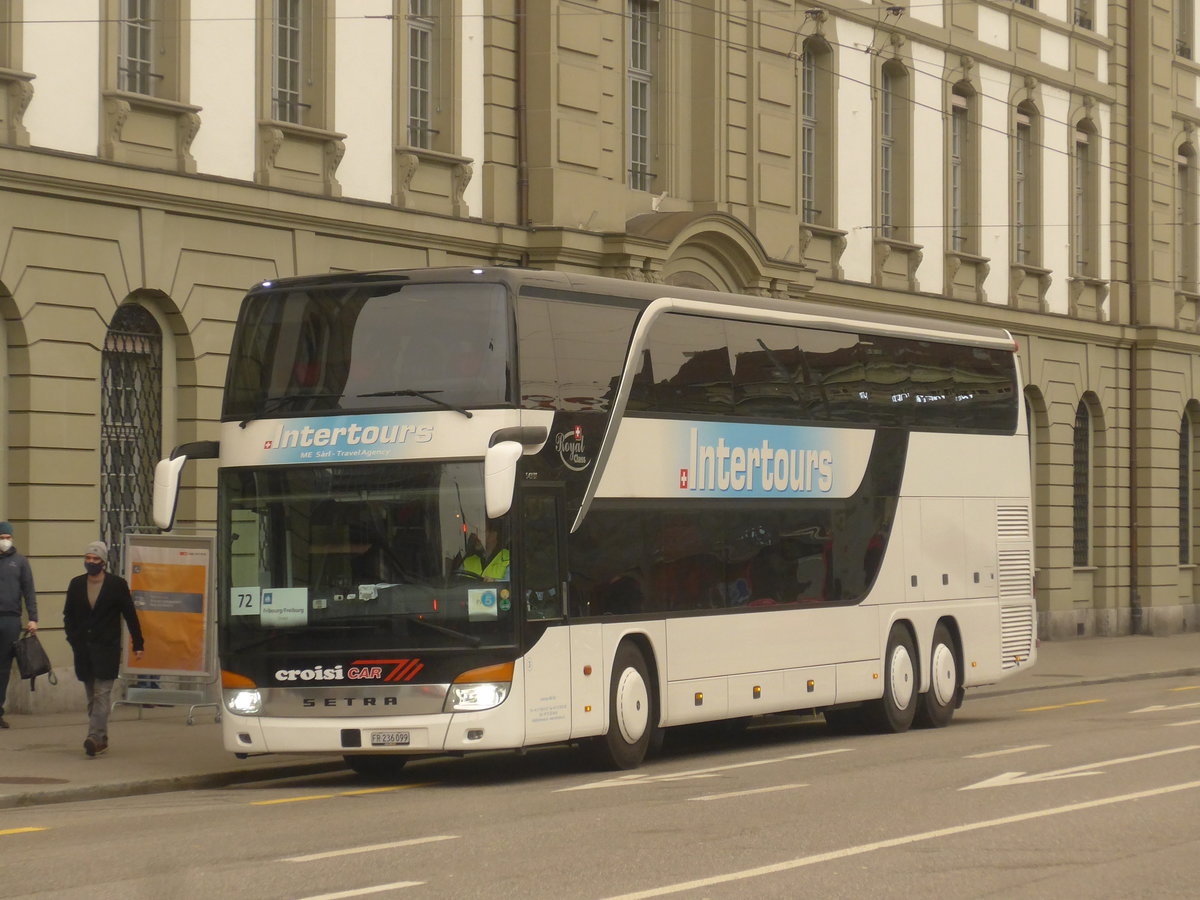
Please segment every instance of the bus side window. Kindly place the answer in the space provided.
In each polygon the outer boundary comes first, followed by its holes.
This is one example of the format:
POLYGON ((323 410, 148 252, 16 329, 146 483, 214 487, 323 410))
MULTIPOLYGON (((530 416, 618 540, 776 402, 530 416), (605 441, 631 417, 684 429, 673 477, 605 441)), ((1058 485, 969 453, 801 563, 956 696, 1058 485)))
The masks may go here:
POLYGON ((531 620, 561 618, 562 610, 561 584, 559 562, 560 551, 558 506, 555 493, 531 491, 525 494, 522 504, 522 524, 524 531, 522 566, 522 588, 526 605, 526 617, 531 620))

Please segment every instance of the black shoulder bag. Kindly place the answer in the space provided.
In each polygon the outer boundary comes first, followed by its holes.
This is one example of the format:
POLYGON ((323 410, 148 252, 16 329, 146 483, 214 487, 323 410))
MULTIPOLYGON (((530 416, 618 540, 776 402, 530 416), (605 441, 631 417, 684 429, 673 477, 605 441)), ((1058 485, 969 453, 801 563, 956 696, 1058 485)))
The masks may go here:
POLYGON ((48 656, 36 634, 26 632, 12 646, 21 678, 30 680, 31 691, 35 690, 36 678, 41 675, 47 675, 51 684, 57 684, 57 679, 53 671, 52 665, 48 656))

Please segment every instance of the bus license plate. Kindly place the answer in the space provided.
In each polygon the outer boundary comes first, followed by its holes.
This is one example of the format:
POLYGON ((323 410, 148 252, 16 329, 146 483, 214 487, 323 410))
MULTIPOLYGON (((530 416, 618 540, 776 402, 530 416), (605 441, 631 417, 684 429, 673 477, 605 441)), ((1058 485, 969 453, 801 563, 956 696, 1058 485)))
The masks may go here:
POLYGON ((382 732, 370 732, 370 740, 371 746, 376 747, 407 746, 410 742, 410 733, 407 731, 384 731, 382 732))

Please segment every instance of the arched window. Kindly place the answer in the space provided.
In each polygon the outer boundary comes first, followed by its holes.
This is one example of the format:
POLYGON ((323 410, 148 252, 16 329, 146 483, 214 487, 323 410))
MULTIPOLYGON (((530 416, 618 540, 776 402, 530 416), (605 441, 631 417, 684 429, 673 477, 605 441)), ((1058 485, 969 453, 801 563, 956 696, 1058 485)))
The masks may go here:
POLYGON ((121 543, 127 528, 150 526, 152 521, 152 493, 154 469, 161 453, 162 417, 162 332, 152 313, 138 303, 127 303, 118 308, 105 338, 101 371, 101 537, 111 546, 110 569, 119 573, 121 543))
POLYGON ((1077 567, 1088 567, 1091 561, 1092 479, 1092 458, 1093 442, 1091 414, 1085 401, 1081 400, 1077 407, 1073 433, 1073 564, 1077 567))

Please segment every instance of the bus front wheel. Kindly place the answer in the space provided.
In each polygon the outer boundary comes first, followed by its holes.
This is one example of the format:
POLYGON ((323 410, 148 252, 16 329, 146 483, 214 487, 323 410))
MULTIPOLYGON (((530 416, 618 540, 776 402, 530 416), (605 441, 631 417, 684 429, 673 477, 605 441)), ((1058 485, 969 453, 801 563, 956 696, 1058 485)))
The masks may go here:
POLYGON ((905 626, 897 624, 892 629, 888 639, 886 652, 883 661, 883 697, 866 705, 865 711, 871 724, 880 731, 898 733, 906 732, 913 722, 918 704, 918 684, 915 648, 909 632, 905 626))
POLYGON ((945 624, 939 624, 935 630, 930 657, 931 686, 928 692, 921 695, 916 714, 916 725, 923 727, 943 727, 949 724, 958 703, 961 685, 955 640, 945 624))
POLYGON ((618 648, 613 665, 610 686, 609 713, 609 725, 606 733, 592 739, 591 749, 594 761, 601 767, 611 769, 635 769, 644 759, 659 730, 657 722, 657 705, 647 664, 641 651, 632 642, 623 642, 618 648))

